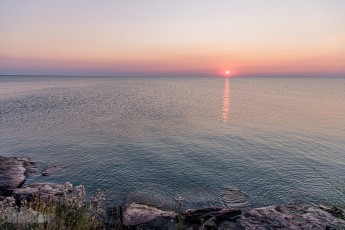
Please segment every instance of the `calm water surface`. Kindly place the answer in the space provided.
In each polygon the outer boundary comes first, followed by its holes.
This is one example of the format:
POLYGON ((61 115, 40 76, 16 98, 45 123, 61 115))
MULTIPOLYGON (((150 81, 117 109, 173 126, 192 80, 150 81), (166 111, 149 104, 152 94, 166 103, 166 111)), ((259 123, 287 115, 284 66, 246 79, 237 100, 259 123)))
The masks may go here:
POLYGON ((172 78, 142 77, 138 78, 48 77, 27 77, 1 76, 0 84, 0 156, 30 156, 41 168, 50 163, 63 168, 48 178, 35 173, 27 180, 27 184, 35 182, 62 182, 69 181, 75 184, 84 184, 90 193, 99 188, 105 191, 110 202, 123 203, 137 197, 163 201, 171 206, 177 196, 183 197, 187 207, 204 207, 210 205, 224 205, 219 198, 228 187, 236 187, 244 193, 250 207, 290 202, 327 203, 345 203, 345 79, 277 79, 172 78))

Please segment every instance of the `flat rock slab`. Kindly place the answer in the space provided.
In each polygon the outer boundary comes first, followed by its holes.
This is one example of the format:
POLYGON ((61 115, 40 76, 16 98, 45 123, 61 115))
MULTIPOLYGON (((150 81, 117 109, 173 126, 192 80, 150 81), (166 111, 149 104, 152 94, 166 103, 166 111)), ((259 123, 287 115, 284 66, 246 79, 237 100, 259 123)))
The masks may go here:
POLYGON ((64 185, 50 183, 52 184, 46 183, 39 184, 41 183, 37 184, 33 184, 23 188, 18 188, 13 190, 13 195, 16 200, 21 200, 25 199, 29 200, 36 196, 36 197, 40 197, 42 199, 46 199, 49 197, 54 197, 63 195, 65 189, 64 185))
POLYGON ((338 218, 323 210, 319 208, 304 204, 295 204, 293 205, 288 205, 270 206, 262 208, 257 208, 247 212, 242 215, 238 222, 241 227, 245 229, 314 229, 345 229, 345 220, 338 218))
POLYGON ((221 196, 220 199, 225 206, 229 208, 235 208, 246 207, 248 204, 246 199, 246 195, 236 187, 228 187, 221 196))
POLYGON ((0 155, 0 194, 8 194, 14 189, 19 187, 23 185, 27 177, 30 172, 34 171, 33 163, 27 158, 9 157, 1 157, 0 155))
POLYGON ((156 208, 145 205, 137 204, 133 203, 126 206, 124 211, 123 214, 123 224, 129 226, 135 226, 146 223, 151 222, 154 220, 163 218, 164 219, 170 218, 170 219, 174 220, 176 216, 176 213, 172 211, 163 211, 156 208))
POLYGON ((126 203, 129 204, 134 204, 132 203, 146 205, 151 207, 155 207, 160 209, 163 207, 168 206, 166 205, 167 201, 164 198, 158 195, 143 191, 138 191, 140 192, 135 192, 128 195, 126 203))

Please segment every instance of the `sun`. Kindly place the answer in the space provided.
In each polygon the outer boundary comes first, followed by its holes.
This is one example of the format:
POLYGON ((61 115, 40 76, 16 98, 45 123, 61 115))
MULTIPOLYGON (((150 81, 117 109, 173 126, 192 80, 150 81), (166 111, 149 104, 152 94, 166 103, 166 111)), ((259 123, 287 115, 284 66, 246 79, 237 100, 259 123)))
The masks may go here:
POLYGON ((225 71, 226 75, 229 75, 231 73, 229 72, 231 71, 227 70, 225 71))

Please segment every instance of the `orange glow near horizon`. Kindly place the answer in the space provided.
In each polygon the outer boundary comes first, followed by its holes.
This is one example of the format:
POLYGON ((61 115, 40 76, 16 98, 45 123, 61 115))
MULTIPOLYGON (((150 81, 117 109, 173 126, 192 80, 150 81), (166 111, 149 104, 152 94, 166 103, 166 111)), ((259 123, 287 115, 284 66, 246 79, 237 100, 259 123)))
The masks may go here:
POLYGON ((235 67, 231 67, 231 68, 223 70, 219 73, 222 77, 224 77, 229 78, 238 76, 239 74, 237 70, 235 70, 235 67))
POLYGON ((328 1, 319 1, 311 3, 287 2, 283 4, 264 4, 260 2, 250 3, 243 1, 203 1, 173 2, 138 1, 135 7, 128 1, 108 1, 102 5, 92 1, 51 1, 37 0, 37 4, 32 4, 26 1, 19 4, 13 0, 1 5, 0 14, 4 23, 0 23, 1 38, 0 47, 0 74, 87 74, 133 76, 139 75, 172 76, 206 76, 229 77, 260 75, 294 76, 299 74, 311 76, 317 74, 345 76, 345 38, 343 4, 339 2, 332 4, 328 1), (287 13, 297 10, 293 18, 287 13), (198 11, 194 10, 195 6, 200 7, 198 11))

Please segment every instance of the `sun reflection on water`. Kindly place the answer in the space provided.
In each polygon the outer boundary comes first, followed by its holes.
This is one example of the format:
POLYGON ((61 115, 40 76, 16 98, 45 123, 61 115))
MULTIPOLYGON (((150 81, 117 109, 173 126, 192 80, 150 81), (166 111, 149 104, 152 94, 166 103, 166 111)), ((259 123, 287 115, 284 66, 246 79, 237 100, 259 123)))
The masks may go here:
POLYGON ((230 95, 229 82, 229 78, 226 78, 225 80, 225 84, 223 100, 223 105, 222 118, 223 122, 228 122, 229 118, 230 106, 230 95))

